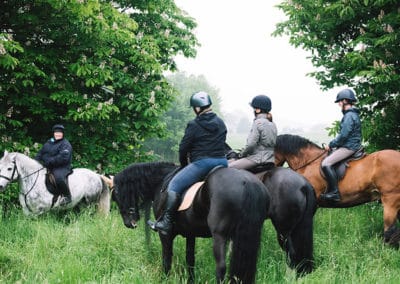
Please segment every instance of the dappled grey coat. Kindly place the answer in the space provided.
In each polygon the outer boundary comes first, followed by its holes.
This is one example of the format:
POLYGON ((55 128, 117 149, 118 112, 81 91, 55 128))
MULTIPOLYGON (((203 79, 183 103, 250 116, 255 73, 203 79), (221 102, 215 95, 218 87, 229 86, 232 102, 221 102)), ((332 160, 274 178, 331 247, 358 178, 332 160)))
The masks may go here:
POLYGON ((271 162, 274 163, 274 147, 276 142, 277 134, 277 128, 275 124, 267 119, 267 114, 262 113, 256 115, 250 132, 248 136, 246 145, 244 149, 242 150, 241 155, 254 162, 258 164, 262 164, 271 162))

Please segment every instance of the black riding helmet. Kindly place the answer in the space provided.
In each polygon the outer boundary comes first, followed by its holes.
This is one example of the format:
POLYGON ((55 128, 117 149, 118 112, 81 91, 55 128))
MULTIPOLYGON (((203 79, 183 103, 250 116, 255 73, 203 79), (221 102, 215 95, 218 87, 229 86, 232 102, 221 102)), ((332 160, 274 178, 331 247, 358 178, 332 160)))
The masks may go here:
POLYGON ((204 108, 210 106, 212 103, 210 96, 205 92, 204 91, 200 91, 193 94, 190 99, 190 106, 194 108, 197 107, 204 108))
POLYGON ((60 132, 64 133, 65 127, 63 125, 59 124, 55 124, 52 128, 52 132, 54 133, 55 132, 60 132))
POLYGON ((336 98, 335 103, 339 103, 337 102, 344 100, 342 99, 346 99, 351 103, 353 103, 357 101, 356 96, 355 98, 355 93, 350 89, 343 89, 338 93, 336 98))
POLYGON ((271 101, 269 97, 265 95, 258 95, 254 97, 250 103, 250 106, 254 107, 252 108, 257 108, 262 110, 263 112, 267 113, 271 111, 271 107, 272 107, 271 101))

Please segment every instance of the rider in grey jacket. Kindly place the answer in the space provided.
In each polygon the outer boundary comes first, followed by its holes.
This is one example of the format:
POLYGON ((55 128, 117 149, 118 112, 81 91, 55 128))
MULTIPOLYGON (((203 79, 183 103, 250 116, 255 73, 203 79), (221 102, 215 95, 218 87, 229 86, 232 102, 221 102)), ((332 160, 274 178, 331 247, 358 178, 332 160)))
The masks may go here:
POLYGON ((272 121, 272 117, 270 113, 271 107, 271 101, 269 97, 264 95, 259 95, 253 98, 250 104, 254 109, 255 118, 250 132, 248 136, 246 145, 239 155, 241 158, 235 161, 230 161, 228 166, 240 169, 250 169, 258 165, 270 163, 274 164, 274 148, 277 136, 277 127, 272 121))

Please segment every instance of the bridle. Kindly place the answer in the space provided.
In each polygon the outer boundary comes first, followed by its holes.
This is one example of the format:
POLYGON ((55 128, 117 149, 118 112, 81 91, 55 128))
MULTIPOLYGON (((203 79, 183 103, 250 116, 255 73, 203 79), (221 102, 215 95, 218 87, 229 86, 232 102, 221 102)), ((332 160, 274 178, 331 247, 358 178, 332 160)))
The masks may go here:
POLYGON ((328 151, 324 149, 321 153, 311 160, 307 162, 303 165, 301 165, 301 166, 294 169, 292 170, 296 171, 305 167, 309 165, 320 158, 321 157, 328 151))
POLYGON ((16 172, 18 176, 19 175, 18 172, 15 161, 13 162, 14 166, 14 167, 11 177, 8 177, 0 174, 0 178, 3 178, 10 182, 12 182, 14 179, 14 175, 16 172))
MULTIPOLYGON (((39 176, 39 172, 44 169, 46 168, 44 167, 42 167, 37 170, 23 177, 20 177, 20 179, 25 179, 37 173, 35 180, 32 185, 30 189, 25 193, 23 193, 26 206, 27 207, 29 211, 34 212, 28 207, 27 197, 31 191, 32 191, 36 184, 39 176)), ((21 176, 20 175, 17 168, 16 163, 17 162, 13 161, 14 167, 11 177, 7 177, 3 175, 0 175, 0 178, 3 178, 10 182, 12 182, 14 179, 14 174, 17 173, 17 176, 21 176)))

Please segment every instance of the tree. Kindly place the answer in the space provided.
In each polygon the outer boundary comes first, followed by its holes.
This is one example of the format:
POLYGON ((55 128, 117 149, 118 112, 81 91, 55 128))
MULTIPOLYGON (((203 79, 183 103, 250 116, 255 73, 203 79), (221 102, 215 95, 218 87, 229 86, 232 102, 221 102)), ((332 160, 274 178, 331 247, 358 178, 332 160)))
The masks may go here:
POLYGON ((114 171, 133 161, 144 158, 140 153, 140 145, 144 138, 159 133, 165 126, 160 117, 168 107, 174 96, 174 91, 163 74, 176 69, 174 58, 179 52, 188 57, 195 56, 196 39, 192 32, 196 25, 193 19, 187 16, 170 0, 155 1, 47 0, 25 1, 7 0, 0 3, 0 93, 0 138, 4 148, 25 152, 34 151, 48 138, 52 123, 64 123, 67 129, 66 133, 74 148, 74 165, 96 167, 100 170, 114 171))
POLYGON ((192 75, 188 75, 184 72, 180 72, 167 77, 172 86, 176 89, 176 94, 175 99, 171 106, 161 117, 166 125, 165 131, 156 138, 146 139, 144 142, 145 149, 152 152, 162 159, 168 161, 178 162, 178 156, 179 144, 184 133, 187 123, 195 117, 194 113, 189 104, 191 95, 198 91, 204 91, 208 93, 212 100, 212 108, 221 118, 220 101, 221 101, 217 89, 209 84, 203 75, 198 76, 192 75))
POLYGON ((311 52, 310 57, 312 64, 316 67, 316 71, 309 74, 317 79, 324 90, 339 86, 346 85, 354 88, 358 96, 363 122, 363 134, 365 141, 369 143, 369 150, 375 150, 385 148, 400 149, 400 98, 399 94, 400 86, 400 51, 399 47, 400 29, 400 18, 398 1, 390 0, 371 1, 367 0, 326 1, 318 0, 287 0, 277 6, 288 16, 288 20, 278 24, 274 35, 288 35, 291 44, 311 52))

